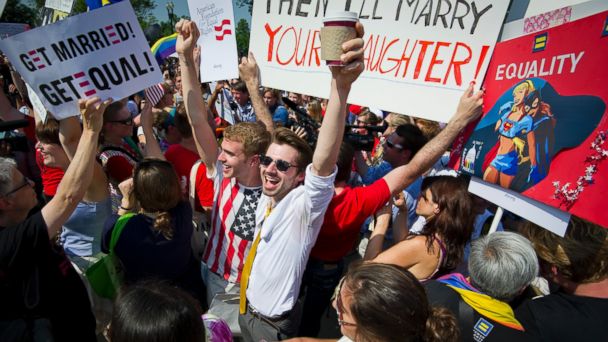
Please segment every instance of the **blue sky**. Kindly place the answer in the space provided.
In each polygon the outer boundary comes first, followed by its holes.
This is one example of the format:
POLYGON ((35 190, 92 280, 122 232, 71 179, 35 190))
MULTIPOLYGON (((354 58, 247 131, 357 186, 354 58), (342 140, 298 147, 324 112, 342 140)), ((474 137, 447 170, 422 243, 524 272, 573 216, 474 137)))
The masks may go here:
MULTIPOLYGON (((167 0, 155 0, 156 7, 152 14, 160 21, 168 21, 168 17, 166 8, 167 0)), ((174 13, 180 18, 183 14, 189 16, 188 9, 187 0, 173 0, 174 6, 174 13)), ((235 14, 235 22, 237 22, 244 17, 249 23, 251 21, 251 17, 246 7, 240 8, 236 5, 234 0, 232 0, 235 14)), ((230 1, 228 0, 215 0, 218 1, 230 1)))

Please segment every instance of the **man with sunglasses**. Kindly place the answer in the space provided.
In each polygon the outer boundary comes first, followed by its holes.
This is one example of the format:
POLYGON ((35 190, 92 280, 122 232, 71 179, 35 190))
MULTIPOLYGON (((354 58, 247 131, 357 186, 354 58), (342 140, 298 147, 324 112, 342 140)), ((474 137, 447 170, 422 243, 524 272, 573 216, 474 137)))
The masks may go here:
POLYGON ((363 70, 363 26, 357 23, 358 37, 343 44, 344 53, 342 57, 345 67, 331 67, 332 78, 327 111, 320 130, 314 154, 307 143, 285 127, 275 129, 270 146, 260 159, 263 194, 260 198, 256 212, 256 236, 244 266, 242 275, 239 325, 245 341, 279 340, 296 335, 301 315, 299 292, 304 269, 311 249, 318 235, 326 209, 334 194, 334 181, 337 172, 336 163, 343 135, 347 108, 346 101, 352 85, 363 70))
MULTIPOLYGON (((266 129, 273 129, 256 122, 241 122, 226 128, 220 149, 215 134, 208 122, 209 111, 204 103, 195 67, 193 51, 200 33, 194 22, 183 20, 176 25, 178 35, 176 46, 182 73, 182 84, 186 111, 199 156, 207 170, 207 177, 214 181, 214 195, 211 213, 211 226, 208 242, 202 257, 201 272, 206 285, 207 299, 210 305, 216 294, 229 293, 238 293, 241 274, 247 253, 251 246, 254 237, 255 221, 255 210, 262 191, 262 182, 259 175, 260 155, 265 152, 270 140, 270 134, 266 129)), ((273 123, 268 110, 258 114, 259 121, 273 123), (268 118, 261 119, 267 114, 268 118)), ((249 63, 245 58, 244 63, 249 63)))
POLYGON ((83 197, 92 179, 98 139, 102 126, 102 115, 110 100, 100 103, 98 97, 81 102, 83 129, 74 158, 60 183, 55 197, 38 212, 28 214, 38 204, 32 181, 24 177, 18 170, 15 161, 0 157, 0 289, 0 336, 9 340, 29 340, 34 332, 42 335, 46 339, 60 341, 64 340, 95 341, 95 320, 91 312, 90 305, 85 287, 63 252, 57 249, 52 242, 83 197))

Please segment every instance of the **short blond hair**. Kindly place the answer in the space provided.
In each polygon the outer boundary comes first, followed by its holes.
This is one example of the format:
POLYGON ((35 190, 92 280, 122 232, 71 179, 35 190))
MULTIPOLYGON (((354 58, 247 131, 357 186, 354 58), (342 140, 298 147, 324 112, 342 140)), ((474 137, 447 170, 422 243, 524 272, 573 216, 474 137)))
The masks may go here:
POLYGON ((245 155, 249 157, 257 154, 261 154, 265 153, 270 143, 271 137, 270 133, 266 129, 264 125, 258 122, 241 122, 234 125, 226 127, 224 134, 224 139, 231 141, 242 143, 245 155))

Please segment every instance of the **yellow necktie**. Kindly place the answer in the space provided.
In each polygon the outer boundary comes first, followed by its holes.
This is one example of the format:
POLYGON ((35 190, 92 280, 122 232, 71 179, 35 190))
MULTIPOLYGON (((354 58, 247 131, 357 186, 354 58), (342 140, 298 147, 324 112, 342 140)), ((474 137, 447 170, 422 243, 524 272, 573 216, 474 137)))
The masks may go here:
MULTIPOLYGON (((239 308, 240 314, 245 314, 246 310, 246 302, 247 304, 246 292, 248 285, 249 278, 254 260, 256 255, 257 250, 261 237, 261 226, 260 229, 251 247, 246 259, 241 276, 240 293, 240 302, 239 308)), ((272 209, 271 205, 269 204, 265 213, 265 218, 268 217, 272 209)))

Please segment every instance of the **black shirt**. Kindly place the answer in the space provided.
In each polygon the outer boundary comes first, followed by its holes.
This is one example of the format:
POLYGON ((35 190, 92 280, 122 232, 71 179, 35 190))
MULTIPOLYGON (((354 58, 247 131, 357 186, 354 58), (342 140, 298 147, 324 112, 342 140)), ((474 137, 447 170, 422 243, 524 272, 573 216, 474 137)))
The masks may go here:
POLYGON ((563 292, 558 292, 546 296, 540 297, 523 304, 516 312, 516 316, 528 331, 540 341, 575 341, 579 340, 592 341, 608 341, 608 299, 595 298, 571 295, 563 292))
POLYGON ((45 318, 50 320, 55 339, 61 341, 66 340, 95 341, 95 320, 91 311, 87 293, 83 283, 60 247, 50 243, 46 224, 40 212, 37 212, 20 224, 10 227, 0 227, 0 320, 5 321, 20 319, 28 319, 45 318))
POLYGON ((461 341, 473 341, 477 342, 498 341, 515 341, 519 342, 532 341, 527 334, 521 331, 507 327, 487 317, 481 315, 464 302, 462 302, 469 310, 463 311, 471 313, 471 317, 460 317, 461 308, 460 307, 460 295, 454 290, 441 282, 435 281, 429 281, 424 284, 427 294, 429 302, 432 306, 438 306, 445 307, 456 316, 461 328, 461 341))

